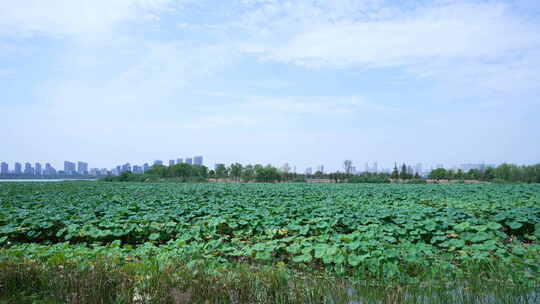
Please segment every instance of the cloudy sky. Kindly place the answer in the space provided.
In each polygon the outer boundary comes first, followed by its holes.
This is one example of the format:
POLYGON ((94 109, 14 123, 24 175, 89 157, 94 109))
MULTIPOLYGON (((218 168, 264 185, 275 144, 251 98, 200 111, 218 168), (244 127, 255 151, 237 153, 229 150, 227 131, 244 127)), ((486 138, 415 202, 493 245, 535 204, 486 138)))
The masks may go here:
POLYGON ((136 163, 202 154, 210 166, 217 162, 292 164, 300 170, 309 166, 340 167, 343 159, 350 159, 361 168, 368 161, 387 167, 397 162, 452 165, 473 162, 529 164, 540 161, 540 2, 536 0, 301 0, 0 0, 0 161, 49 161, 59 167, 64 160, 88 160, 91 167, 108 167, 124 162, 136 163))

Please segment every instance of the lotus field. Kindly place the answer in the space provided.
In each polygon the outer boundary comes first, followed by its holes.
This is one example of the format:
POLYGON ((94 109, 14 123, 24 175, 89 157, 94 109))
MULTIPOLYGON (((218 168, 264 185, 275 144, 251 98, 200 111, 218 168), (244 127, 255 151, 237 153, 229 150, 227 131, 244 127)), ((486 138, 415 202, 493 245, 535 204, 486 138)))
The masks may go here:
MULTIPOLYGON (((99 261, 121 269, 133 264, 151 264, 165 272, 167 265, 182 264, 185 269, 199 269, 203 264, 207 273, 218 273, 242 267, 261 272, 279 269, 300 276, 307 274, 348 281, 379 282, 383 284, 420 284, 432 279, 453 281, 480 274, 482 278, 495 277, 517 284, 536 282, 540 275, 540 185, 416 185, 394 184, 196 184, 64 182, 60 183, 0 183, 0 259, 5 267, 16 267, 25 264, 34 267, 72 267, 82 269, 99 261)), ((137 295, 123 298, 127 302, 136 301, 137 295)))

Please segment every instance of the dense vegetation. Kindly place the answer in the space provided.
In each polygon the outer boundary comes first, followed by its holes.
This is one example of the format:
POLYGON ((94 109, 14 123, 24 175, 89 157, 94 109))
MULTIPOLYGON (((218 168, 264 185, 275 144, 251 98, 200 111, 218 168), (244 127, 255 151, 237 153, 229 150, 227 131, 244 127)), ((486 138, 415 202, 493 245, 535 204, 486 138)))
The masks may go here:
POLYGON ((433 170, 429 175, 430 178, 438 179, 477 180, 501 183, 540 183, 540 164, 528 166, 519 166, 512 164, 505 164, 500 165, 495 168, 489 167, 481 171, 476 169, 472 169, 466 172, 459 170, 456 171, 452 170, 448 170, 441 168, 433 170))
MULTIPOLYGON (((259 282, 257 286, 250 285, 243 291, 272 292, 265 282, 276 276, 272 269, 281 271, 278 277, 301 285, 304 280, 326 281, 318 290, 323 292, 330 282, 369 282, 373 285, 411 286, 432 282, 472 282, 479 277, 487 287, 489 282, 512 289, 535 287, 540 276, 540 185, 492 185, 314 184, 173 184, 73 182, 69 183, 0 183, 0 267, 14 267, 28 278, 28 271, 44 282, 56 275, 53 268, 71 269, 75 279, 96 268, 96 260, 105 258, 104 271, 114 273, 113 269, 124 269, 124 276, 143 277, 128 284, 140 292, 156 279, 160 282, 184 282, 172 288, 182 293, 194 293, 192 284, 201 280, 195 271, 192 277, 189 272, 200 267, 220 284, 231 284, 231 290, 238 290, 234 282, 259 282), (167 267, 179 267, 185 277, 163 277, 167 267), (239 264, 258 268, 257 273, 236 271, 239 264), (304 274, 323 272, 310 278, 304 274), (225 279, 224 274, 236 278, 231 281, 225 279)), ((196 296, 209 299, 211 290, 206 289, 196 296)), ((274 290, 288 294, 286 284, 274 290)), ((348 285, 339 285, 342 293, 347 295, 348 285)), ((304 288, 305 293, 316 292, 304 288)))
MULTIPOLYGON (((143 174, 136 174, 126 171, 118 176, 107 176, 101 180, 111 182, 125 182, 129 181, 146 182, 166 181, 183 182, 206 182, 210 180, 223 180, 239 182, 304 182, 308 179, 323 179, 338 183, 388 183, 395 182, 402 183, 423 184, 427 181, 417 173, 411 172, 410 168, 405 164, 398 168, 397 163, 391 173, 378 173, 364 172, 360 174, 351 173, 352 161, 345 161, 343 172, 325 173, 318 171, 313 174, 299 174, 290 172, 290 168, 283 168, 279 169, 270 165, 242 165, 236 162, 227 167, 223 164, 217 165, 214 171, 204 166, 182 163, 171 166, 155 165, 143 174)), ((498 183, 540 183, 540 164, 529 166, 519 166, 511 164, 503 164, 494 168, 488 167, 484 170, 472 169, 466 172, 459 170, 455 171, 442 168, 433 170, 427 177, 432 179, 465 180, 474 180, 498 183)))

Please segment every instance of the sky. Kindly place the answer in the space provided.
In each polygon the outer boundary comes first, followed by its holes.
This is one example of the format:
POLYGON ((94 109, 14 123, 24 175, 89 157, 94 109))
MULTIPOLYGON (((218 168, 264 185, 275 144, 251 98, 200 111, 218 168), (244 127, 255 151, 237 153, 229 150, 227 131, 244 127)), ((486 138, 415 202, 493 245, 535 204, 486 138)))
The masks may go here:
POLYGON ((280 165, 287 163, 301 170, 323 164, 328 169, 339 169, 346 158, 359 167, 377 161, 380 167, 392 167, 395 162, 455 165, 466 163, 503 163, 531 164, 540 162, 540 2, 536 0, 304 0, 300 1, 276 0, 0 0, 0 162, 49 162, 61 169, 64 160, 87 160, 91 167, 110 167, 127 162, 134 164, 198 155, 205 156, 205 164, 241 162, 280 165))

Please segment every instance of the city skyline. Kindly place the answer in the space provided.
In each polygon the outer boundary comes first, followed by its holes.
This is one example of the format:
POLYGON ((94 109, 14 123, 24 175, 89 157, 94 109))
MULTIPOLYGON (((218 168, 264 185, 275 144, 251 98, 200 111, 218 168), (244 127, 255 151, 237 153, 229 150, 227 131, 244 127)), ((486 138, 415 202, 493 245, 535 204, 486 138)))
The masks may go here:
MULTIPOLYGON (((70 176, 92 176, 117 175, 124 171, 129 171, 138 174, 143 173, 153 165, 172 166, 179 163, 184 163, 196 165, 204 165, 203 160, 203 156, 197 156, 190 158, 183 158, 171 159, 167 163, 162 160, 156 160, 139 164, 132 164, 129 162, 109 168, 99 168, 95 167, 89 168, 89 163, 82 161, 73 162, 64 160, 62 169, 57 169, 47 161, 45 164, 44 170, 42 170, 42 163, 38 162, 33 163, 27 162, 13 162, 13 170, 6 161, 0 161, 0 175, 21 175, 50 176, 59 174, 70 176)), ((465 172, 474 169, 482 171, 489 167, 495 167, 497 164, 475 163, 468 163, 450 166, 439 164, 424 167, 424 163, 407 164, 407 172, 417 173, 425 175, 434 169, 443 168, 454 170, 461 170, 465 172)), ((310 175, 318 172, 327 173, 341 171, 345 168, 330 169, 323 164, 307 167, 302 171, 298 171, 295 165, 292 169, 289 163, 285 163, 280 166, 273 164, 272 165, 284 171, 310 175)), ((391 173, 394 167, 379 167, 378 162, 370 163, 366 161, 364 169, 356 169, 361 167, 358 164, 351 160, 351 173, 357 174, 364 173, 391 173)), ((214 163, 214 168, 220 165, 229 166, 237 161, 229 164, 219 163, 214 163)), ((395 162, 394 165, 400 169, 405 162, 401 163, 395 162)), ((210 170, 212 166, 206 165, 210 170)))
POLYGON ((5 1, 0 12, 0 101, 2 158, 7 161, 49 162, 57 167, 65 160, 75 157, 108 168, 127 161, 138 164, 157 158, 167 162, 172 158, 169 151, 179 151, 192 156, 203 150, 208 163, 269 163, 278 166, 288 161, 300 170, 322 164, 333 169, 339 168, 343 159, 352 159, 361 170, 367 162, 377 161, 383 168, 397 162, 453 165, 470 162, 532 164, 540 161, 540 100, 540 4, 537 0, 361 1, 337 0, 269 1, 234 1, 231 5, 215 0, 55 1, 5 1))
MULTIPOLYGON (((0 161, 0 175, 22 175, 43 176, 62 175, 73 176, 77 175, 82 176, 96 176, 121 173, 123 171, 130 171, 134 173, 142 173, 151 167, 148 162, 140 165, 132 165, 128 162, 111 168, 89 168, 89 163, 83 161, 71 162, 73 161, 64 160, 62 169, 57 169, 49 162, 44 162, 45 167, 43 171, 42 162, 29 163, 31 162, 24 162, 24 171, 22 162, 12 162, 13 169, 10 169, 9 163, 4 161, 0 161)), ((203 156, 194 156, 194 165, 203 165, 204 160, 203 156)), ((169 166, 179 163, 183 163, 183 158, 179 158, 176 160, 169 160, 169 166)), ((154 159, 153 164, 159 164, 163 165, 163 161, 154 159)))

